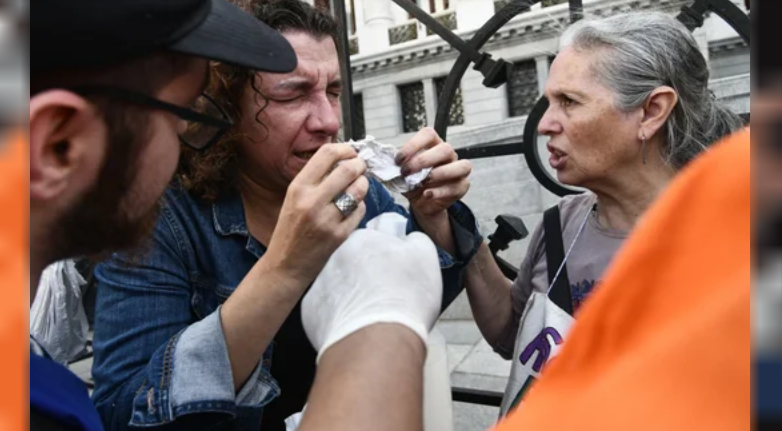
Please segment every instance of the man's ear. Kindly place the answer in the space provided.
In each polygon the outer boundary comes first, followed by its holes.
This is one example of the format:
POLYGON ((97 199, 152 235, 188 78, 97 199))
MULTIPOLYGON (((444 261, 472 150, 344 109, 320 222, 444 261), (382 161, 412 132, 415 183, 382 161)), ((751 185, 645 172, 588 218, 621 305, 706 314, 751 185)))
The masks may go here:
POLYGON ((97 174, 105 153, 105 127, 101 118, 91 104, 81 97, 70 92, 59 90, 54 90, 37 95, 30 100, 30 200, 49 201, 61 195, 71 188, 88 187, 97 174))
POLYGON ((675 107, 678 103, 678 95, 674 89, 670 87, 665 86, 655 89, 647 100, 644 106, 643 118, 638 138, 640 140, 654 136, 666 123, 675 107))

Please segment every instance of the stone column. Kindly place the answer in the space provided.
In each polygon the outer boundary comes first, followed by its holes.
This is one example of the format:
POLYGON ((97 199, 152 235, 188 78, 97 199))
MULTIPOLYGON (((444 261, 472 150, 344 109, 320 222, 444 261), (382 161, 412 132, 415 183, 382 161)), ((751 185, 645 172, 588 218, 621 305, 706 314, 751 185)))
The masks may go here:
POLYGON ((433 79, 429 78, 423 80, 425 98, 426 108, 427 122, 427 126, 434 127, 436 119, 437 111, 437 105, 438 97, 435 84, 433 79))
POLYGON ((700 50, 706 60, 707 64, 711 65, 710 64, 709 38, 709 30, 706 25, 704 28, 700 28, 696 30, 693 34, 700 48, 700 50))
POLYGON ((393 17, 391 9, 393 2, 389 1, 369 0, 362 0, 361 3, 363 19, 363 26, 360 26, 358 33, 359 41, 359 50, 362 55, 380 52, 388 49, 390 45, 388 33, 388 29, 393 25, 393 17))
POLYGON ((479 28, 489 20, 494 14, 494 0, 460 0, 456 3, 457 25, 457 29, 460 31, 475 30, 479 28))
POLYGON ((539 91, 540 95, 543 95, 545 91, 545 86, 548 79, 550 66, 548 56, 540 56, 535 58, 536 63, 537 67, 537 72, 539 91))

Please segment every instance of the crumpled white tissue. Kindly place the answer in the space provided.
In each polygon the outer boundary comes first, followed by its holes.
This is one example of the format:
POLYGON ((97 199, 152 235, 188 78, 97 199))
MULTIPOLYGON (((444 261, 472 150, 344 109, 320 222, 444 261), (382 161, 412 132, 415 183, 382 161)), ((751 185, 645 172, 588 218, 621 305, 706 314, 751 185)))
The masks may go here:
POLYGON ((401 171, 401 167, 397 165, 395 160, 399 150, 392 145, 383 144, 375 140, 374 136, 368 136, 364 139, 359 141, 350 141, 349 144, 357 151, 360 158, 365 161, 368 167, 367 176, 375 179, 381 182, 392 192, 403 194, 414 190, 419 187, 424 180, 430 175, 431 167, 422 171, 406 177, 402 176, 401 171))

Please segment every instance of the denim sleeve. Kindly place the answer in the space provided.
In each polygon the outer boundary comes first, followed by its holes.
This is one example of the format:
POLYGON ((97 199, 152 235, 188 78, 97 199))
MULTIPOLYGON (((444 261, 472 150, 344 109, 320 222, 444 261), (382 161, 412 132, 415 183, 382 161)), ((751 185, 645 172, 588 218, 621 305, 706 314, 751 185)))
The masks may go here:
POLYGON ((279 394, 279 388, 260 363, 238 395, 235 390, 219 309, 196 323, 191 304, 193 297, 180 243, 175 236, 171 218, 164 211, 154 231, 153 241, 142 259, 131 260, 128 256, 117 255, 97 267, 95 273, 98 284, 97 310, 95 327, 93 376, 96 384, 93 398, 106 428, 117 431, 140 427, 170 430, 222 429, 221 424, 228 424, 238 417, 254 415, 260 419, 261 408, 279 394))
MULTIPOLYGON (((457 256, 453 256, 444 250, 438 248, 439 261, 441 266, 444 285, 443 302, 443 311, 447 308, 463 290, 463 274, 466 267, 478 251, 483 239, 479 231, 477 222, 471 210, 463 202, 457 202, 448 209, 451 226, 457 251, 457 256)), ((408 218, 408 232, 423 232, 413 215, 403 207, 397 204, 387 190, 381 186, 375 187, 381 213, 396 212, 408 218)))

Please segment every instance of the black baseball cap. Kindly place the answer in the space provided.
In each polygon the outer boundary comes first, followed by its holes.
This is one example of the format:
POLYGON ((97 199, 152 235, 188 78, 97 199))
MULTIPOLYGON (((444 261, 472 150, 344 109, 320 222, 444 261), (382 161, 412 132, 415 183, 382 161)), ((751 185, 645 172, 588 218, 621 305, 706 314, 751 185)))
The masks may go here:
POLYGON ((168 50, 260 71, 286 73, 295 69, 297 62, 295 53, 286 39, 279 33, 242 10, 224 0, 34 0, 29 7, 36 20, 35 29, 31 29, 31 68, 35 73, 107 65, 120 62, 158 50, 168 50))

